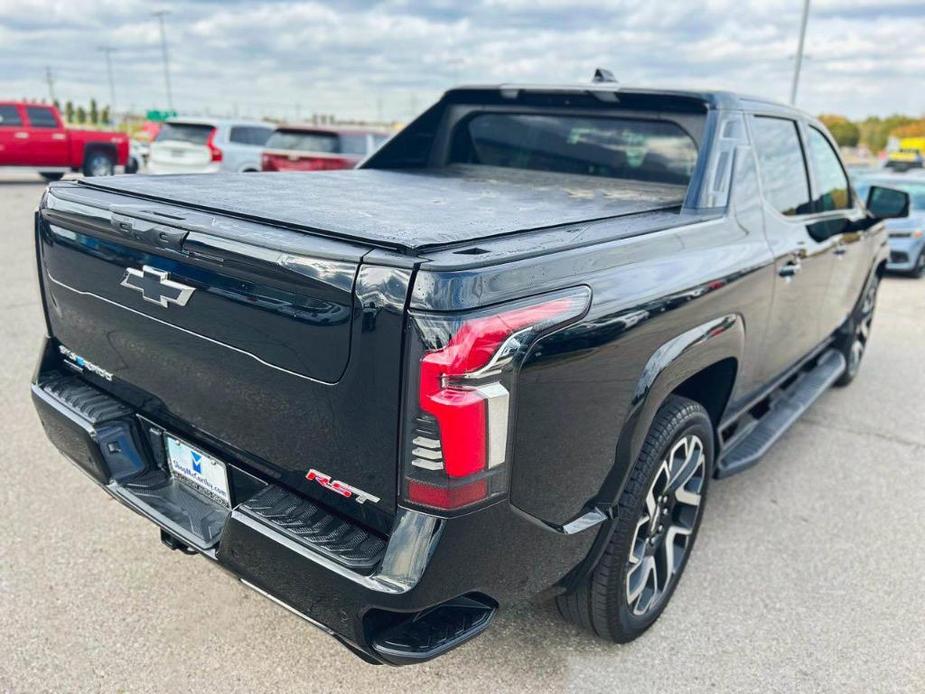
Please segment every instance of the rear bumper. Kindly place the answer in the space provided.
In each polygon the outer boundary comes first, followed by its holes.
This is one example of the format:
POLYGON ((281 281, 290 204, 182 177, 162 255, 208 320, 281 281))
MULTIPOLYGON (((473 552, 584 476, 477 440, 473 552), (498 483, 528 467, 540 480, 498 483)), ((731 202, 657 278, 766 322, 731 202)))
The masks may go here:
POLYGON ((147 166, 146 173, 155 175, 174 174, 216 173, 221 171, 221 163, 211 163, 201 166, 187 166, 180 164, 172 164, 149 159, 147 166))
POLYGON ((257 477, 220 453, 228 468, 232 489, 232 508, 204 510, 176 498, 189 491, 171 489, 172 480, 150 444, 159 427, 81 377, 56 372, 39 375, 32 389, 34 403, 50 441, 117 500, 157 524, 169 546, 199 551, 239 578, 242 582, 328 633, 369 662, 401 665, 431 659, 483 632, 499 605, 532 595, 555 583, 587 555, 596 532, 568 534, 550 528, 502 503, 449 521, 407 509, 399 509, 391 533, 369 552, 347 554, 373 532, 257 477), (268 512, 259 499, 276 494, 288 496, 288 502, 268 512), (314 521, 303 522, 305 505, 315 508, 314 521), (330 538, 353 537, 359 532, 360 541, 331 542, 330 538))

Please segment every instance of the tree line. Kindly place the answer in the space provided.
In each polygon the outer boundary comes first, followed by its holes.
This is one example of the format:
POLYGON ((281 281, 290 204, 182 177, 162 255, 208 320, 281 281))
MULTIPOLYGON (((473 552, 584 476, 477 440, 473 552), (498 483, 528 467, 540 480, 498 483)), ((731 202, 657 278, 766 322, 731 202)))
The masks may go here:
POLYGON ((113 125, 110 107, 108 105, 100 106, 95 99, 91 98, 88 107, 81 105, 75 105, 71 100, 67 100, 62 107, 56 99, 54 103, 67 123, 71 124, 86 125, 113 125))
POLYGON ((916 118, 900 114, 896 114, 883 118, 872 116, 860 121, 853 121, 843 116, 835 114, 823 114, 818 117, 827 127, 838 144, 843 147, 865 147, 875 153, 885 150, 890 137, 925 137, 925 118, 916 118))

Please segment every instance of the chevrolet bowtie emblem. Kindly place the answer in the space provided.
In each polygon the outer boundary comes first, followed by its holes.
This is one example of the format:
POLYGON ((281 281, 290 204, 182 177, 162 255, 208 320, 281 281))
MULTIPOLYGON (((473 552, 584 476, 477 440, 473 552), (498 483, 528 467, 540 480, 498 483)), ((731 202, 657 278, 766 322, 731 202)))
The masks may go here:
POLYGON ((140 292, 145 301, 155 303, 165 308, 171 303, 181 306, 185 306, 195 289, 191 287, 169 279, 169 273, 149 266, 143 266, 141 270, 127 267, 121 285, 140 292))

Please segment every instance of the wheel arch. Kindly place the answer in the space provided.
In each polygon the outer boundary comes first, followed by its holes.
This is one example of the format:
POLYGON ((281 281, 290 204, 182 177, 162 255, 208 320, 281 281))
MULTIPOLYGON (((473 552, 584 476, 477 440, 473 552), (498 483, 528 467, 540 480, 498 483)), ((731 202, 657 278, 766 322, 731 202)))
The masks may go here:
POLYGON ((103 152, 111 156, 114 164, 118 163, 117 149, 115 145, 111 143, 99 142, 90 142, 85 145, 82 160, 82 165, 86 165, 89 157, 93 154, 99 152, 103 152))
MULTIPOLYGON (((730 314, 703 323, 669 340, 651 355, 637 383, 632 410, 619 435, 614 464, 597 497, 597 508, 609 510, 611 517, 657 412, 670 395, 681 395, 700 403, 707 411, 714 425, 714 450, 718 453, 718 426, 734 389, 745 344, 745 324, 741 314, 730 314)), ((615 523, 611 520, 604 523, 587 557, 560 584, 567 592, 582 582, 598 562, 608 543, 615 523)))

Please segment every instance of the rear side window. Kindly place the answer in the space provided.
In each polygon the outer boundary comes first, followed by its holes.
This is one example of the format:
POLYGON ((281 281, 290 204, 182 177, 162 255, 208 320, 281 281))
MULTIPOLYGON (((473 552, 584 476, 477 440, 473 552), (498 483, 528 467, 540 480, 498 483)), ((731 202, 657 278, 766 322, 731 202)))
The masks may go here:
POLYGON ((338 136, 334 133, 314 131, 276 130, 265 143, 268 149, 290 150, 320 153, 337 153, 339 149, 338 136))
POLYGON ((365 155, 367 152, 367 135, 364 133, 345 133, 340 135, 340 152, 345 154, 360 155, 365 155))
POLYGON ((782 214, 789 216, 811 212, 810 193, 807 172, 796 123, 790 120, 770 117, 755 117, 754 122, 755 142, 764 197, 769 204, 782 214))
POLYGON ((848 180, 838 157, 826 137, 814 127, 809 129, 809 148, 819 189, 817 197, 814 201, 815 211, 827 211, 851 208, 852 204, 848 180))
POLYGON ((207 124, 181 123, 168 123, 163 125, 155 139, 156 142, 164 142, 169 141, 180 142, 184 142, 192 144, 206 144, 209 137, 215 128, 207 124))
POLYGON ((273 131, 268 128, 264 128, 253 126, 235 126, 230 129, 230 141, 234 143, 257 146, 264 146, 273 131))
POLYGON ((697 158, 697 143, 678 125, 667 121, 524 114, 495 114, 487 113, 474 116, 457 127, 451 153, 451 162, 561 173, 686 185, 689 181, 697 158))
POLYGON ((7 127, 21 126, 23 124, 17 107, 12 105, 0 105, 0 127, 6 126, 7 127))
POLYGON ((27 116, 31 126, 39 128, 57 128, 58 124, 53 112, 50 108, 31 106, 26 106, 27 116))

